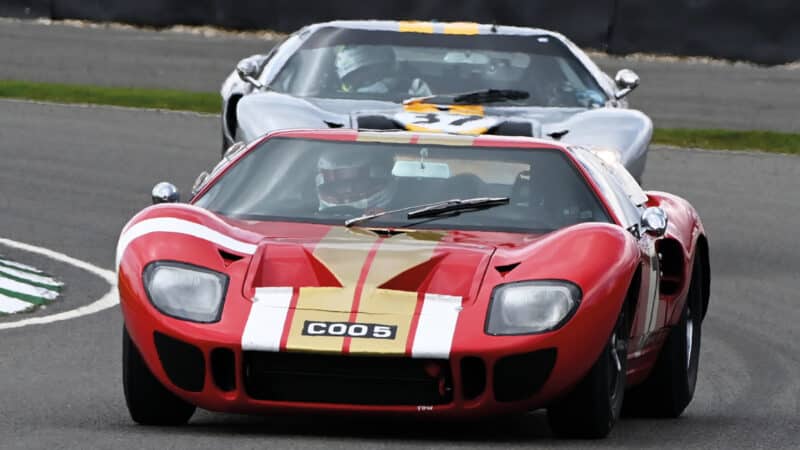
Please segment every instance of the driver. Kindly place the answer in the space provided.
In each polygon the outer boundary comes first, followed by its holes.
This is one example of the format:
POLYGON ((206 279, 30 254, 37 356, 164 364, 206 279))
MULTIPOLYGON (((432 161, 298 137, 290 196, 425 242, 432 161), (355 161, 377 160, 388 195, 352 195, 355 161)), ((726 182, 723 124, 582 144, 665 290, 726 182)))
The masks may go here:
POLYGON ((319 201, 319 211, 340 207, 356 209, 368 214, 385 210, 395 195, 397 188, 397 181, 392 172, 394 165, 393 155, 383 151, 371 150, 364 151, 339 149, 321 154, 318 163, 318 173, 316 179, 316 184, 319 201))
POLYGON ((394 49, 387 46, 361 45, 346 46, 338 52, 335 59, 336 71, 341 81, 341 91, 346 92, 385 94, 392 93, 404 93, 414 97, 432 95, 429 86, 419 78, 406 79, 411 75, 401 73, 394 49))

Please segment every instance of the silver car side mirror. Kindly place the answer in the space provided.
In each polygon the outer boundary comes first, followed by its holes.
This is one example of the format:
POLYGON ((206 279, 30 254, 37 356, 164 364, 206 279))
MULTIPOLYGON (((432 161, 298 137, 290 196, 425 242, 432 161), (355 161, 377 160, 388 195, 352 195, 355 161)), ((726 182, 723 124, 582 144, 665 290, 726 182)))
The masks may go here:
POLYGON ((243 59, 239 61, 236 67, 236 72, 241 79, 258 89, 262 89, 264 86, 257 78, 260 74, 263 68, 264 57, 260 55, 255 55, 243 59))
POLYGON ((154 186, 151 192, 152 204, 171 203, 176 203, 180 201, 180 194, 176 186, 168 182, 160 182, 154 186))
POLYGON ((666 232, 668 224, 668 218, 666 213, 661 207, 649 207, 642 213, 641 222, 641 227, 643 232, 657 238, 663 236, 666 232))
POLYGON ((626 96, 638 86, 640 82, 639 76, 633 71, 629 69, 623 69, 618 71, 614 79, 616 85, 618 89, 615 96, 618 100, 626 96))

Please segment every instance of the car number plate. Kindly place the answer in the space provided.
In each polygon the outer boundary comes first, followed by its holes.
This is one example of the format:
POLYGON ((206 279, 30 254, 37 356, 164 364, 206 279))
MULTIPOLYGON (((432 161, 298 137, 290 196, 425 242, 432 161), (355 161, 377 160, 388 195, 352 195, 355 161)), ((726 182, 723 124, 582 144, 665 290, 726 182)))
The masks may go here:
POLYGON ((303 327, 302 334, 306 336, 329 336, 359 338, 384 339, 395 339, 398 326, 368 323, 338 322, 305 321, 303 327))

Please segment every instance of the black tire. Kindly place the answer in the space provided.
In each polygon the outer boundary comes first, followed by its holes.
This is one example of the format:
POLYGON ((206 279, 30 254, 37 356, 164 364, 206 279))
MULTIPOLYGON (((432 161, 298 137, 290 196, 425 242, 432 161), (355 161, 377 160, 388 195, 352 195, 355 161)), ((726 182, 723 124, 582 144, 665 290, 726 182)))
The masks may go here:
POLYGON ((584 379, 565 397, 548 409, 548 419, 553 432, 557 437, 568 438, 596 439, 606 437, 619 418, 626 388, 627 352, 630 327, 627 317, 627 309, 624 305, 614 328, 604 349, 584 379))
POLYGON ((679 323, 673 327, 664 345, 651 375, 644 383, 630 390, 625 403, 625 414, 630 416, 672 418, 680 416, 693 398, 698 373, 703 313, 703 270, 698 260, 693 266, 692 277, 686 303, 679 323))
POLYGON ((196 407, 182 400, 169 391, 155 378, 146 365, 140 353, 128 334, 127 329, 123 328, 123 383, 125 399, 131 418, 136 422, 142 425, 176 426, 186 424, 193 414, 196 407))

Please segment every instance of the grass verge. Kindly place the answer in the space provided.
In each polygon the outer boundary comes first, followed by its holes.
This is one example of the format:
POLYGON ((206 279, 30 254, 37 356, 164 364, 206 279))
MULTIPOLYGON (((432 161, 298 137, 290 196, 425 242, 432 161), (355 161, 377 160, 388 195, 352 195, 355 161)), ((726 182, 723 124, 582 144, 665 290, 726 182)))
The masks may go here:
MULTIPOLYGON (((142 108, 151 108, 208 113, 220 113, 221 101, 217 93, 197 92, 174 90, 138 88, 126 88, 34 82, 10 80, 0 80, 0 98, 9 98, 67 103, 95 104, 142 108)), ((758 150, 777 153, 800 154, 800 134, 765 131, 749 131, 706 129, 683 129, 657 128, 653 136, 653 143, 657 144, 696 148, 739 150, 758 150)))
POLYGON ((736 150, 758 150, 775 153, 800 154, 800 134, 768 131, 748 131, 713 129, 682 129, 656 128, 652 140, 656 144, 693 148, 736 150))
POLYGON ((218 93, 214 93, 159 89, 106 87, 98 86, 32 82, 11 80, 0 80, 0 98, 8 98, 45 101, 63 103, 98 104, 140 108, 152 108, 209 113, 218 113, 221 108, 221 101, 218 93))

